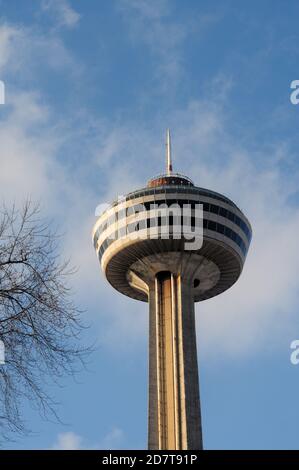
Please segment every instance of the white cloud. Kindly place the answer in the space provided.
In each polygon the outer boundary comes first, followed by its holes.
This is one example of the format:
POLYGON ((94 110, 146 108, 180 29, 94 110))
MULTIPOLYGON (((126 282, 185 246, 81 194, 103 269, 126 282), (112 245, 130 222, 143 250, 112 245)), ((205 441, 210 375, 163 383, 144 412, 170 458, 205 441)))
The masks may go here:
POLYGON ((119 448, 123 442, 124 437, 124 433, 121 429, 117 427, 112 427, 103 438, 100 442, 96 444, 92 444, 88 443, 86 439, 79 435, 73 432, 66 432, 58 434, 56 441, 52 447, 53 450, 92 450, 101 449, 105 450, 108 449, 110 450, 119 448))
POLYGON ((43 10, 50 12, 54 16, 57 26, 63 26, 68 28, 72 28, 76 26, 80 19, 80 14, 72 8, 71 4, 66 0, 43 0, 41 5, 43 10))
POLYGON ((1 123, 0 132, 0 139, 1 143, 0 154, 1 167, 0 182, 0 189, 1 199, 19 202, 30 194, 36 199, 40 199, 44 196, 48 195, 50 182, 49 167, 51 166, 53 172, 55 164, 50 158, 55 147, 55 142, 45 138, 31 134, 32 126, 38 124, 39 120, 43 121, 47 113, 47 109, 38 103, 38 99, 36 95, 29 93, 16 93, 9 103, 10 111, 6 120, 1 123))
POLYGON ((28 80, 35 81, 39 73, 43 70, 67 71, 75 75, 80 73, 80 68, 64 45, 60 37, 55 34, 45 34, 33 28, 25 27, 21 25, 10 24, 0 21, 0 69, 1 79, 4 75, 9 82, 6 89, 11 90, 11 83, 28 80))
POLYGON ((102 440, 100 443, 99 449, 117 449, 123 441, 124 437, 124 433, 121 429, 117 427, 113 427, 106 435, 102 440))
POLYGON ((20 29, 17 28, 7 24, 2 24, 0 28, 0 70, 2 70, 11 56, 12 54, 12 44, 19 36, 20 38, 20 29))
POLYGON ((56 443, 53 446, 53 450, 77 450, 81 449, 81 445, 83 440, 81 436, 78 435, 73 432, 64 432, 66 433, 62 433, 58 434, 56 443))

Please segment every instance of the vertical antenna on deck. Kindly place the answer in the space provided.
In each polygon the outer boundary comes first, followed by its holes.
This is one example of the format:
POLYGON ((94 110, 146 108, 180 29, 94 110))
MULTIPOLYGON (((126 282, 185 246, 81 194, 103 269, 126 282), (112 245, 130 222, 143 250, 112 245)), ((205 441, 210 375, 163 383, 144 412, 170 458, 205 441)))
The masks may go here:
POLYGON ((170 175, 172 173, 172 169, 171 150, 171 144, 170 131, 171 130, 167 129, 166 142, 166 171, 167 175, 170 175))

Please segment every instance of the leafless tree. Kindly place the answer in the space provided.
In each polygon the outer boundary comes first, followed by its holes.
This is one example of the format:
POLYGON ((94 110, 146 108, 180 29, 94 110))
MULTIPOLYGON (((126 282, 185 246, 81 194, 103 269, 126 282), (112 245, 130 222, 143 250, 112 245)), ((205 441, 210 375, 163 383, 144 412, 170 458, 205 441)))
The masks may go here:
POLYGON ((82 361, 87 350, 80 346, 79 339, 83 326, 80 320, 80 312, 73 303, 67 283, 69 277, 73 272, 69 267, 68 262, 61 262, 58 252, 59 239, 47 223, 40 218, 39 209, 28 201, 21 210, 3 208, 0 212, 0 340, 5 344, 5 364, 0 364, 0 436, 6 440, 11 433, 22 433, 27 431, 22 416, 22 405, 24 398, 37 405, 40 412, 47 416, 49 412, 55 413, 55 405, 46 391, 45 380, 50 377, 56 380, 67 373, 73 373, 77 367, 78 361, 82 361))

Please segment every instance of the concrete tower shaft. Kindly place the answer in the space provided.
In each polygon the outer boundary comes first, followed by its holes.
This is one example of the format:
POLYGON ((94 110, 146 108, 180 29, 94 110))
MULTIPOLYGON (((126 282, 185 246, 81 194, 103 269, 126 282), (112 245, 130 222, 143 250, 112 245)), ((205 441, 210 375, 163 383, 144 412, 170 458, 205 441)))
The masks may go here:
POLYGON ((180 273, 172 273, 168 271, 161 271, 156 276, 149 289, 149 328, 150 332, 149 353, 149 400, 148 445, 149 449, 170 449, 174 450, 195 449, 202 449, 202 437, 200 407, 195 325, 194 302, 190 280, 180 273))

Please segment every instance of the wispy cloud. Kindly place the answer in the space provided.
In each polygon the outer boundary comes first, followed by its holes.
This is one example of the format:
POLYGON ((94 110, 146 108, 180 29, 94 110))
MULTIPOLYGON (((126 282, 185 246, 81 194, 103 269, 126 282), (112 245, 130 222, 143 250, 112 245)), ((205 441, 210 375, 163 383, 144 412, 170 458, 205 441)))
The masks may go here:
POLYGON ((1 78, 9 79, 10 83, 14 82, 23 83, 30 82, 32 87, 41 72, 50 70, 58 72, 67 71, 75 75, 80 72, 80 67, 75 61, 70 52, 65 46, 59 35, 42 32, 36 29, 0 21, 0 68, 1 78))
POLYGON ((0 70, 3 70, 3 68, 11 58, 13 49, 13 45, 14 41, 21 37, 21 32, 20 28, 10 25, 2 23, 0 30, 0 70))
POLYGON ((219 17, 219 13, 204 13, 196 18, 185 20, 180 20, 174 12, 173 3, 167 0, 154 0, 150 1, 144 0, 122 0, 117 4, 129 29, 130 34, 134 43, 143 43, 147 48, 153 59, 156 64, 155 78, 161 92, 176 86, 184 74, 183 55, 183 48, 185 40, 190 36, 195 35, 199 35, 208 27, 218 21, 219 17))
POLYGON ((59 27, 74 28, 78 23, 80 19, 80 14, 73 8, 68 0, 42 0, 41 6, 43 11, 50 13, 53 17, 56 23, 56 26, 59 27))

